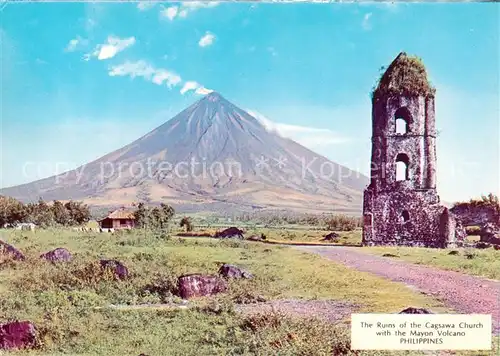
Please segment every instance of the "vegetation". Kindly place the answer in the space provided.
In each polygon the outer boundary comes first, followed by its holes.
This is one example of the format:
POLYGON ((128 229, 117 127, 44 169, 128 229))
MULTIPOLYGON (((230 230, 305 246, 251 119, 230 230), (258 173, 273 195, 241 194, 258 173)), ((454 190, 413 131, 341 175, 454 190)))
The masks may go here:
MULTIPOLYGON (((296 243, 326 243, 322 241, 327 232, 320 230, 294 230, 283 228, 284 229, 270 228, 260 228, 258 229, 252 229, 248 231, 247 235, 259 235, 263 233, 269 242, 296 243)), ((338 231, 339 238, 337 244, 349 246, 361 246, 361 233, 360 229, 355 231, 338 231)))
POLYGON ((372 90, 372 96, 375 97, 397 95, 415 95, 434 96, 436 89, 432 87, 427 78, 427 73, 424 65, 421 59, 415 56, 409 56, 402 51, 398 56, 389 66, 386 71, 384 67, 380 68, 383 72, 377 86, 372 90))
POLYGON ((498 215, 500 213, 500 201, 498 196, 492 193, 486 195, 482 195, 480 199, 475 199, 473 198, 466 202, 458 202, 454 204, 453 209, 458 208, 467 208, 472 209, 484 207, 488 207, 494 209, 498 215))
POLYGON ((192 231, 194 227, 190 217, 183 217, 180 222, 179 226, 182 228, 185 227, 186 232, 190 232, 192 231))
POLYGON ((440 268, 493 279, 500 280, 500 252, 492 248, 486 249, 468 249, 464 248, 456 249, 438 249, 399 247, 364 247, 359 251, 370 253, 381 256, 388 253, 395 255, 403 260, 418 264, 434 266, 440 268))
POLYGON ((136 210, 134 214, 136 219, 136 226, 140 228, 159 231, 168 229, 169 222, 170 222, 175 214, 175 210, 169 205, 161 203, 159 207, 155 207, 151 208, 146 207, 144 203, 139 203, 136 210))
MULTIPOLYGON (((332 299, 357 304, 360 312, 396 312, 408 306, 427 307, 437 311, 444 311, 440 304, 431 298, 412 291, 403 285, 348 268, 313 255, 286 248, 242 241, 203 239, 179 239, 161 240, 137 230, 112 235, 48 229, 27 233, 15 230, 5 231, 5 239, 23 251, 28 256, 25 262, 4 261, 0 266, 0 320, 31 320, 38 326, 40 349, 27 354, 54 355, 64 354, 107 355, 132 355, 142 353, 153 355, 213 355, 228 354, 239 355, 262 354, 298 355, 353 354, 349 349, 349 334, 345 324, 332 325, 316 320, 309 321, 273 314, 244 316, 238 312, 236 302, 250 295, 261 295, 268 299, 332 299), (169 303, 177 301, 175 294, 176 277, 185 273, 216 273, 221 262, 234 263, 252 272, 256 277, 251 280, 230 281, 228 292, 220 296, 192 301, 193 307, 186 310, 172 310, 155 308, 122 310, 107 307, 111 304, 169 303), (129 269, 132 277, 124 281, 118 281, 99 271, 96 262, 100 258, 120 259, 129 269), (66 247, 75 255, 74 261, 68 263, 52 264, 39 259, 39 254, 55 247, 66 247)), ((357 353, 359 354, 384 355, 380 353, 357 353)))
POLYGON ((13 198, 4 196, 0 196, 0 227, 7 225, 14 225, 20 223, 33 223, 41 227, 58 226, 68 226, 81 225, 89 221, 91 217, 89 207, 81 202, 69 201, 63 204, 62 202, 56 200, 50 205, 41 199, 36 203, 31 203, 25 204, 13 198))
POLYGON ((303 214, 287 212, 273 211, 264 211, 266 212, 252 213, 245 213, 238 215, 227 216, 226 219, 220 219, 212 218, 212 222, 229 221, 227 220, 234 221, 257 224, 263 224, 269 226, 275 226, 296 225, 307 226, 318 229, 325 230, 351 231, 362 226, 362 219, 359 217, 337 214, 303 214))

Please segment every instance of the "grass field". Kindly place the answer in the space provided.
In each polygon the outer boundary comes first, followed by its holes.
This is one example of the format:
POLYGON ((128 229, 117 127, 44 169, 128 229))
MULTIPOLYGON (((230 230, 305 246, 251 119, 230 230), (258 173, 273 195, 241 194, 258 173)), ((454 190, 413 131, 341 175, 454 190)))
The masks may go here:
POLYGON ((436 249, 420 248, 398 247, 363 247, 360 251, 382 256, 385 254, 391 254, 397 256, 396 258, 418 264, 427 265, 477 276, 493 279, 500 280, 500 252, 492 248, 486 249, 468 249, 464 248, 456 249, 436 249), (451 251, 457 251, 458 254, 449 255, 451 251))
POLYGON ((430 307, 436 310, 445 310, 436 301, 414 292, 400 284, 391 282, 329 262, 318 257, 282 247, 236 241, 222 241, 206 239, 162 239, 138 232, 119 234, 89 234, 59 230, 40 231, 33 232, 2 232, 2 238, 20 248, 27 256, 26 262, 4 262, 0 268, 0 320, 20 319, 33 321, 38 327, 42 348, 29 354, 52 355, 66 354, 105 355, 137 355, 142 352, 151 355, 241 355, 250 354, 273 355, 324 355, 329 350, 336 350, 341 354, 348 354, 349 336, 345 325, 331 325, 317 321, 307 321, 270 315, 259 321, 256 328, 248 328, 249 321, 234 311, 234 299, 243 295, 262 295, 269 299, 295 298, 304 299, 330 299, 353 302, 360 306, 359 311, 397 312, 408 306, 430 307), (194 301, 195 308, 184 310, 135 310, 123 311, 106 308, 109 304, 167 303, 178 300, 171 292, 177 276, 193 272, 216 273, 221 262, 235 263, 246 268, 256 276, 253 280, 231 282, 229 293, 208 299, 194 301), (98 258, 115 258, 125 263, 132 273, 130 280, 120 282, 91 274, 88 268, 98 258), (75 255, 74 262, 52 265, 39 259, 39 254, 55 247, 66 247, 75 255))
MULTIPOLYGON (((28 258, 23 262, 4 262, 0 267, 0 320, 31 320, 38 326, 40 349, 21 353, 33 355, 137 355, 142 352, 148 355, 329 355, 350 355, 348 319, 336 326, 321 321, 286 317, 278 314, 243 316, 235 311, 237 300, 259 295, 269 300, 286 299, 327 299, 354 303, 359 306, 358 312, 397 312, 408 306, 426 307, 438 312, 447 310, 438 302, 426 296, 416 293, 402 285, 336 264, 314 255, 293 250, 286 247, 230 240, 164 238, 139 231, 111 234, 97 234, 60 230, 40 230, 35 232, 13 231, 1 231, 2 238, 22 250, 28 258), (180 299, 173 294, 176 278, 183 273, 215 273, 223 262, 233 263, 246 268, 256 276, 253 280, 232 281, 228 292, 215 297, 193 300, 189 309, 166 310, 162 309, 118 310, 106 307, 112 304, 136 305, 147 303, 174 303, 180 299), (101 258, 119 259, 127 266, 132 274, 130 279, 122 282, 92 273, 93 262, 101 258), (71 263, 50 264, 39 259, 38 254, 57 247, 67 247, 75 256, 71 263)), ((367 352, 356 355, 390 355, 395 353, 367 352)))
MULTIPOLYGON (((361 247, 359 251, 380 256, 387 254, 395 255, 399 259, 417 264, 427 265, 477 276, 493 279, 500 280, 500 252, 492 248, 484 249, 461 248, 453 249, 441 249, 398 247, 361 247)), ((263 232, 271 242, 282 243, 304 243, 309 244, 322 243, 321 239, 328 231, 312 230, 289 230, 266 228, 268 229, 251 230, 247 234, 259 234, 263 232)), ((337 232, 340 236, 337 244, 349 246, 361 246, 362 231, 358 230, 347 232, 337 232)), ((468 236, 468 242, 476 242, 479 240, 478 236, 468 236)))

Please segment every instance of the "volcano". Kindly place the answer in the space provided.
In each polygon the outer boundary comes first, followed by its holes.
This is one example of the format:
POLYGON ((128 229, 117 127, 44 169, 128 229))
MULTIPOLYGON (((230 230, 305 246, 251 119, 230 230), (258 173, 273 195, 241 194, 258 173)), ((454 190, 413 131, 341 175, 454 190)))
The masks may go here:
POLYGON ((259 120, 230 102, 213 91, 159 127, 126 146, 69 172, 30 183, 1 190, 1 195, 8 195, 23 201, 43 200, 82 200, 91 205, 121 205, 141 201, 151 203, 166 202, 181 210, 221 210, 270 208, 305 211, 329 211, 357 213, 361 211, 362 191, 368 183, 367 177, 335 163, 288 139, 266 129, 259 120))

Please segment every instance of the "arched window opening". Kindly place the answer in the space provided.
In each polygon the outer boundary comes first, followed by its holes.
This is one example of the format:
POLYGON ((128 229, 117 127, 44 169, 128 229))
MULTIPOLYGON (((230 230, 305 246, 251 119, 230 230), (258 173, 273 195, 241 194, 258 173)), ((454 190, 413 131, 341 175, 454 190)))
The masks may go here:
POLYGON ((411 119, 411 115, 409 111, 406 107, 402 107, 395 111, 395 129, 397 134, 404 134, 408 133, 410 129, 411 119))
POLYGON ((405 223, 409 221, 410 220, 410 216, 408 211, 404 210, 401 215, 402 221, 405 223))
POLYGON ((396 160, 396 181, 400 181, 409 180, 409 158, 406 154, 402 153, 401 153, 397 155, 396 160))
POLYGON ((396 118, 396 133, 399 134, 406 134, 408 131, 408 125, 406 121, 404 119, 400 118, 396 118))

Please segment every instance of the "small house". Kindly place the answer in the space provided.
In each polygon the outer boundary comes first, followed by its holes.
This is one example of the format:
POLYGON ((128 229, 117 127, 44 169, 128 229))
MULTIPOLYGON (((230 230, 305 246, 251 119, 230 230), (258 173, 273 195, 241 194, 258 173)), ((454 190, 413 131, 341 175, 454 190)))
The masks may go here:
POLYGON ((135 225, 135 216, 133 211, 123 208, 114 211, 107 215, 106 217, 99 221, 101 228, 106 229, 132 229, 135 225))

